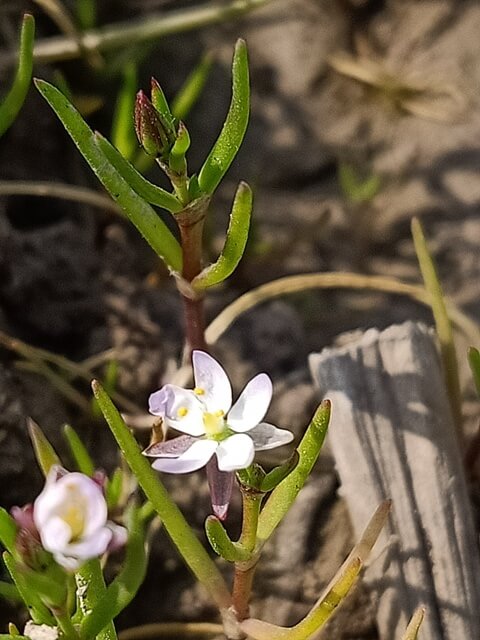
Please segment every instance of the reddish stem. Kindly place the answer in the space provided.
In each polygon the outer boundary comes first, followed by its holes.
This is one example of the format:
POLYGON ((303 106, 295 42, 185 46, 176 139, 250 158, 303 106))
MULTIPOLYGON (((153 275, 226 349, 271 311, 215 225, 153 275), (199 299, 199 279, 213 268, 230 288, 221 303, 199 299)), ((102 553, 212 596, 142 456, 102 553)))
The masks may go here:
MULTIPOLYGON (((206 210, 198 212, 192 218, 187 217, 179 222, 183 259, 182 278, 189 283, 202 271, 202 239, 204 222, 206 210)), ((188 358, 192 350, 196 349, 207 350, 205 338, 204 303, 203 295, 193 296, 181 293, 184 310, 186 345, 184 357, 188 358)))

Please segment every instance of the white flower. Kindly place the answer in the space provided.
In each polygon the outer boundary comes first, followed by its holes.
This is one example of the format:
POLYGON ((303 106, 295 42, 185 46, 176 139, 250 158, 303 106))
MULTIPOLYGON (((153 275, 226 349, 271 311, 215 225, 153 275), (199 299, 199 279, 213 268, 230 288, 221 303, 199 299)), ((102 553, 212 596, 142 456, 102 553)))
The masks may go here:
POLYGON ((81 473, 75 472, 70 473, 55 465, 49 472, 44 489, 35 501, 33 512, 34 523, 39 533, 42 545, 47 551, 51 552, 57 562, 68 570, 75 570, 87 559, 100 556, 107 550, 114 538, 125 538, 125 529, 107 521, 107 504, 101 487, 91 478, 81 473))
POLYGON ((150 396, 149 407, 151 414, 163 417, 166 425, 186 434, 169 441, 152 445, 145 451, 146 455, 157 458, 152 466, 159 471, 178 473, 187 473, 205 466, 215 453, 220 471, 230 472, 248 467, 252 463, 255 451, 270 449, 289 443, 293 438, 293 434, 262 421, 268 409, 272 395, 272 382, 265 372, 255 376, 246 386, 236 402, 232 407, 232 389, 227 375, 219 363, 207 353, 197 350, 192 353, 195 389, 188 390, 168 384, 150 396))

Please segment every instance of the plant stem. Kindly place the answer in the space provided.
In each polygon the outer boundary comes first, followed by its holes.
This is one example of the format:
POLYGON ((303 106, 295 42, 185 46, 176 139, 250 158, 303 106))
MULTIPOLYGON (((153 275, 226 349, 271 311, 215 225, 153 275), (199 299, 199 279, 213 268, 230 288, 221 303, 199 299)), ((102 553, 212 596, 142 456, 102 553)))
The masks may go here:
MULTIPOLYGON (((204 221, 208 205, 207 200, 199 212, 194 215, 193 219, 188 216, 177 215, 180 232, 183 261, 182 277, 188 284, 202 271, 202 241, 204 221)), ((204 302, 203 295, 181 292, 184 311, 184 316, 186 343, 185 356, 187 358, 193 349, 207 350, 205 339, 204 302)))
POLYGON ((79 636, 68 614, 63 612, 55 614, 55 618, 63 637, 67 640, 79 640, 79 636))
POLYGON ((254 575, 258 559, 254 553, 257 541, 258 520, 263 494, 250 489, 242 488, 243 506, 242 531, 239 542, 246 549, 253 554, 252 559, 247 562, 239 562, 235 563, 235 568, 233 590, 232 598, 234 610, 239 621, 246 619, 249 615, 249 601, 251 593, 254 575))

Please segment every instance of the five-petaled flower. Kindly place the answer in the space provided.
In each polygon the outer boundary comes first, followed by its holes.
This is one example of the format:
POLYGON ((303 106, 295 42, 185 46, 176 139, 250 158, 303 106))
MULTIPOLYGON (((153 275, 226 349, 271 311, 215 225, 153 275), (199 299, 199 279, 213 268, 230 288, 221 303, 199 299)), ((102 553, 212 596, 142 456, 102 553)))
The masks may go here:
POLYGON ((152 445, 143 453, 156 459, 152 465, 156 470, 174 473, 188 473, 207 465, 215 454, 219 472, 230 472, 246 468, 252 463, 255 451, 271 449, 291 442, 294 434, 262 421, 268 409, 272 395, 272 382, 266 373, 257 374, 248 384, 232 407, 232 390, 227 374, 218 362, 207 353, 197 350, 192 354, 195 389, 188 390, 168 384, 150 396, 149 409, 152 414, 162 417, 166 425, 186 434, 170 440, 152 445))
POLYGON ((33 519, 41 540, 42 546, 53 555, 56 562, 68 570, 73 571, 88 559, 101 556, 107 549, 125 543, 127 530, 107 520, 107 505, 102 489, 95 480, 79 472, 68 472, 61 467, 54 465, 47 476, 45 487, 35 501, 33 508, 33 519))

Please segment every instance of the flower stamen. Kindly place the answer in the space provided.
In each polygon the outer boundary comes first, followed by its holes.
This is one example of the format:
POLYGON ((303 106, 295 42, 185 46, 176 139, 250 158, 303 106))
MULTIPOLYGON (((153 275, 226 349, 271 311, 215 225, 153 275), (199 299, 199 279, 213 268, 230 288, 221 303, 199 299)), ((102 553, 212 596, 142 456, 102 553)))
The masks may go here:
POLYGON ((177 412, 178 416, 181 418, 185 417, 188 413, 188 409, 185 407, 180 407, 177 412))
POLYGON ((193 391, 197 396, 201 396, 205 394, 205 390, 204 389, 199 387, 195 387, 193 390, 193 391))

